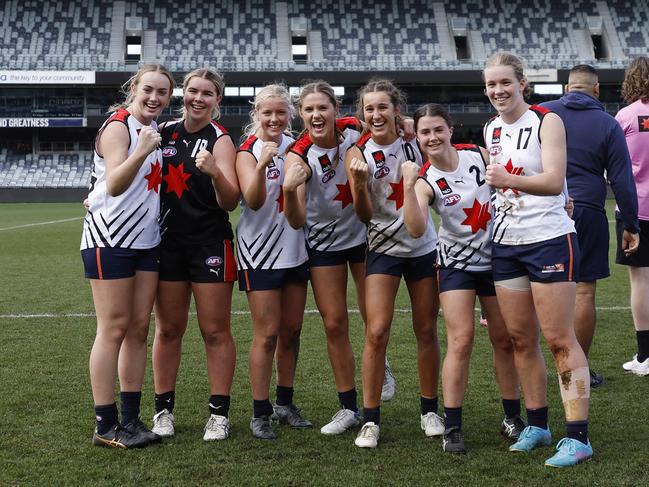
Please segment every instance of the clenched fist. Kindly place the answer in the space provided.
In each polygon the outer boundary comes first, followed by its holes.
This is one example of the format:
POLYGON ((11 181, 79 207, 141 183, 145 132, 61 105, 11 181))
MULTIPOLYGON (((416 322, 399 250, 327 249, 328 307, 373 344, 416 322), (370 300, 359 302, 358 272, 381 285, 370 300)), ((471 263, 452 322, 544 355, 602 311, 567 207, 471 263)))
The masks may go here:
POLYGON ((283 186, 286 191, 293 191, 307 180, 307 173, 302 164, 296 163, 290 166, 286 172, 284 181, 283 186))
POLYGON ((197 154, 195 161, 196 168, 204 174, 208 175, 212 178, 216 178, 221 173, 216 163, 216 161, 212 153, 204 149, 197 154))

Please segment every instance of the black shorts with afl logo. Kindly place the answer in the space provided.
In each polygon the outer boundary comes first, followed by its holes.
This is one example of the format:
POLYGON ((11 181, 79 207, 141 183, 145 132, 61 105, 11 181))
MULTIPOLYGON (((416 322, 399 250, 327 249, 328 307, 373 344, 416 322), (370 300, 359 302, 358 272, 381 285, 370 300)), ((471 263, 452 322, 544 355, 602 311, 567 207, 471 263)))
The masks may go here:
POLYGON ((232 241, 226 239, 211 244, 191 246, 185 245, 160 245, 160 271, 159 280, 164 281, 185 281, 199 283, 209 283, 232 282, 236 281, 236 264, 234 256, 232 241))

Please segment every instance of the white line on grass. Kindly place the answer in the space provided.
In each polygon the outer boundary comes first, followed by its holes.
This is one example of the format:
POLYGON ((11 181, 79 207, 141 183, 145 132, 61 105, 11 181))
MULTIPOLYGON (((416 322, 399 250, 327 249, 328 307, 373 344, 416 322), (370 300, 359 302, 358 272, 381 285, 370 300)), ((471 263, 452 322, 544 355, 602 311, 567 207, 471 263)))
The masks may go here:
POLYGON ((0 228, 0 231, 10 230, 17 229, 32 227, 37 226, 48 225, 52 224, 68 222, 83 219, 83 217, 76 217, 72 218, 51 221, 41 222, 28 224, 20 225, 9 227, 0 228))
MULTIPOLYGON (((94 317, 96 313, 47 313, 33 314, 18 313, 14 314, 4 314, 0 315, 0 319, 30 319, 57 318, 94 317)), ((599 311, 620 311, 631 310, 630 306, 603 306, 596 309, 599 311)), ((246 310, 235 310, 231 312, 234 315, 248 315, 251 313, 246 310)), ((402 313, 406 314, 411 313, 411 309, 407 308, 405 309, 395 309, 395 313, 402 313)), ((304 314, 319 314, 318 310, 314 309, 306 309, 304 314)), ((358 309, 353 308, 348 310, 351 313, 355 314, 360 313, 358 309)), ((197 315, 193 311, 190 315, 197 315)), ((476 307, 476 311, 480 310, 476 307)))

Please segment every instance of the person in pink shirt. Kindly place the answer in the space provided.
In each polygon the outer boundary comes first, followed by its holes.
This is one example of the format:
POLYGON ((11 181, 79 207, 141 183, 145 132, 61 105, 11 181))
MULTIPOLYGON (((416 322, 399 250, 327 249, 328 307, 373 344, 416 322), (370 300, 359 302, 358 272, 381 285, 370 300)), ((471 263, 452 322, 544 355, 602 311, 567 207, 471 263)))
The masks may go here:
POLYGON ((633 61, 626 72, 622 87, 623 98, 629 105, 619 111, 616 117, 624 132, 632 162, 632 168, 638 196, 638 216, 640 228, 640 245, 637 241, 624 244, 627 239, 621 241, 620 236, 626 233, 616 211, 616 227, 618 239, 618 249, 615 262, 629 267, 631 290, 630 300, 637 341, 637 353, 632 359, 622 365, 624 370, 642 376, 649 375, 649 303, 645 298, 649 292, 649 57, 641 56, 633 61), (636 246, 638 251, 634 252, 636 246))

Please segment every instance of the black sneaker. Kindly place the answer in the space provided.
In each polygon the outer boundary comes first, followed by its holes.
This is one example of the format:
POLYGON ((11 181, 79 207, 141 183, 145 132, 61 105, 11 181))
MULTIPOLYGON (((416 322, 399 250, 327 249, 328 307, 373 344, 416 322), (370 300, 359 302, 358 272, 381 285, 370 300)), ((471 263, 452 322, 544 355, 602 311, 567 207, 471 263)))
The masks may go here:
POLYGON ((517 440, 522 432, 526 425, 520 417, 521 416, 516 416, 512 418, 507 418, 503 419, 501 426, 501 434, 507 438, 514 440, 517 440))
POLYGON ((253 436, 260 439, 265 439, 269 440, 277 438, 277 434, 273 431, 271 424, 271 420, 269 416, 262 416, 258 418, 252 417, 250 424, 250 428, 253 436))
POLYGON ((128 430, 117 424, 104 434, 99 434, 95 428, 94 435, 93 433, 92 443, 97 446, 102 446, 127 449, 136 448, 141 448, 146 447, 150 442, 140 434, 133 434, 128 430))
POLYGON ((281 425, 286 425, 287 423, 290 427, 301 429, 313 427, 312 423, 308 420, 302 417, 300 413, 301 411, 293 404, 287 406, 275 405, 274 407, 274 412, 270 419, 278 420, 281 425))
POLYGON ((596 388, 602 385, 603 385, 604 381, 603 375, 597 373, 593 370, 589 368, 590 380, 590 387, 592 388, 596 388))
POLYGON ((135 435, 139 435, 144 438, 150 443, 157 443, 161 441, 162 437, 148 429, 144 423, 138 418, 133 420, 121 426, 132 434, 135 435))
POLYGON ((464 441, 463 433, 459 427, 453 427, 446 430, 443 437, 442 446, 444 452, 452 453, 465 454, 466 452, 464 441))

